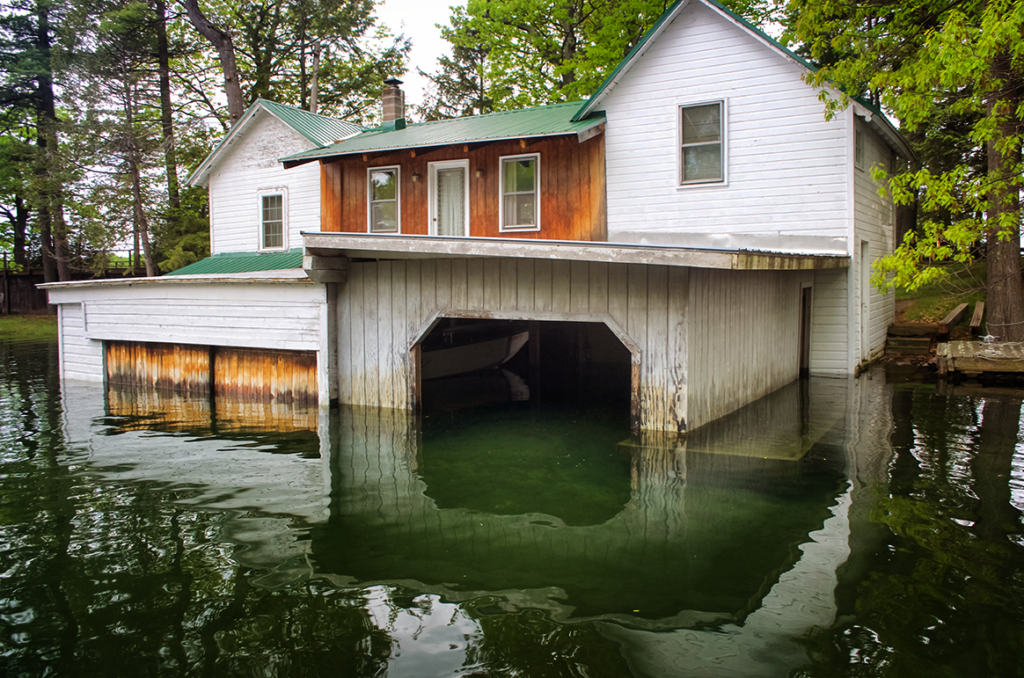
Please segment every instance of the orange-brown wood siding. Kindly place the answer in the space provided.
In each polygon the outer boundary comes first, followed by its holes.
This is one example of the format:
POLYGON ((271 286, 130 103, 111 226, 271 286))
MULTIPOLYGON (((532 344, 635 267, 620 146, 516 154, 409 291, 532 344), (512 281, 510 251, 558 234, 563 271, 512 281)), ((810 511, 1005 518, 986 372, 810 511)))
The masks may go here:
POLYGON ((342 191, 340 163, 321 163, 321 231, 337 231, 341 221, 341 201, 342 191))
POLYGON ((284 402, 317 400, 316 354, 312 352, 287 351, 235 348, 217 348, 214 362, 214 394, 248 399, 275 400, 284 402))
POLYGON ((316 353, 309 351, 288 351, 129 342, 106 342, 106 361, 108 384, 163 389, 180 393, 195 394, 213 393, 242 399, 282 402, 316 402, 318 395, 316 353))
POLYGON ((400 170, 401 232, 405 234, 428 234, 428 166, 430 162, 469 159, 470 211, 470 236, 594 241, 605 241, 607 236, 605 196, 604 138, 602 134, 580 144, 575 135, 532 140, 490 143, 483 145, 455 145, 426 150, 405 150, 392 153, 345 157, 324 162, 322 172, 322 230, 367 233, 367 172, 369 168, 399 166, 400 170), (541 195, 541 229, 537 231, 499 231, 500 157, 535 153, 540 155, 541 195), (420 175, 415 183, 412 179, 414 174, 420 175))

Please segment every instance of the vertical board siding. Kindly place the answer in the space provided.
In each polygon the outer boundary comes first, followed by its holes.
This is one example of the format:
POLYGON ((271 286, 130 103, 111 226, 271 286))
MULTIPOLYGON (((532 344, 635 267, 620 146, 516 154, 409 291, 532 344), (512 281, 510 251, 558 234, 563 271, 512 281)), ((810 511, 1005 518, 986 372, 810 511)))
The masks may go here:
POLYGON ((317 358, 314 352, 288 352, 268 350, 214 347, 193 345, 121 342, 106 342, 107 382, 112 385, 150 389, 155 388, 186 395, 214 394, 261 401, 316 403, 318 398, 317 379, 317 358))
POLYGON ((115 385, 173 390, 189 394, 202 394, 210 391, 211 353, 210 348, 205 346, 139 343, 129 342, 106 342, 107 379, 109 384, 115 385))
POLYGON ((313 163, 285 170, 278 158, 314 148, 313 144, 289 126, 265 112, 259 112, 260 119, 250 122, 240 139, 236 137, 209 177, 209 190, 212 205, 211 253, 257 251, 261 248, 260 231, 259 193, 266 190, 284 189, 287 194, 287 225, 284 248, 301 247, 301 230, 317 230, 321 222, 320 190, 321 176, 319 167, 313 163))
POLYGON ((339 386, 341 401, 352 405, 406 409, 413 406, 414 372, 411 353, 417 335, 432 318, 450 315, 487 317, 493 312, 505 317, 559 319, 587 322, 611 321, 639 351, 634 358, 645 366, 641 379, 641 425, 648 429, 678 431, 685 428, 686 379, 684 366, 686 341, 685 330, 689 271, 664 267, 538 260, 487 259, 458 262, 447 260, 400 261, 352 264, 349 283, 338 292, 345 312, 338 317, 338 341, 351 358, 339 362, 339 386), (380 294, 366 292, 378 287, 386 269, 392 303, 383 305, 380 294))
POLYGON ((217 348, 213 350, 214 370, 213 387, 215 396, 227 395, 237 399, 250 399, 288 403, 294 402, 315 404, 318 400, 317 381, 317 355, 312 352, 287 352, 253 349, 217 348))
POLYGON ((689 429, 701 426, 783 386, 797 378, 799 370, 799 323, 800 273, 728 272, 692 268, 690 279, 687 404, 689 429))
POLYGON ((654 231, 728 234, 761 233, 847 237, 848 220, 836 216, 849 214, 847 152, 848 122, 843 115, 826 122, 816 89, 801 81, 806 70, 705 5, 693 3, 682 11, 599 104, 607 116, 606 141, 608 236, 613 242, 621 231, 654 231), (679 187, 679 106, 717 101, 726 101, 727 184, 679 187))
POLYGON ((102 342, 90 339, 86 335, 85 323, 82 304, 65 303, 58 305, 59 344, 62 378, 101 383, 104 379, 102 342))
POLYGON ((831 376, 845 375, 850 373, 848 342, 852 325, 848 314, 848 285, 852 275, 852 268, 815 271, 812 295, 810 357, 809 370, 812 375, 831 376))

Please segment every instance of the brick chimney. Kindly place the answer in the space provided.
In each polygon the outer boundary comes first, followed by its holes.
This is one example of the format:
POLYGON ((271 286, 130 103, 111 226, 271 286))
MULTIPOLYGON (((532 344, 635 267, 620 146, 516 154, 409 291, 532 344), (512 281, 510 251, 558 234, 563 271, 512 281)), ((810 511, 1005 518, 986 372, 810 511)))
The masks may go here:
POLYGON ((400 88, 402 81, 395 79, 385 80, 382 96, 383 104, 383 130, 389 131, 405 129, 405 114, 404 93, 400 88))

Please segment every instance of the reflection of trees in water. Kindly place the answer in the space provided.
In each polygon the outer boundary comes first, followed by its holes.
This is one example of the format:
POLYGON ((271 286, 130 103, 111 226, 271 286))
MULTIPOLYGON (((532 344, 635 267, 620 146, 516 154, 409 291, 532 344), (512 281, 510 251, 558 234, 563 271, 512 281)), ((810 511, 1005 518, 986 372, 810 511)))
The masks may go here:
POLYGON ((1021 513, 1011 502, 1011 479, 1015 464, 1024 467, 1024 460, 1017 451, 1022 401, 1003 398, 942 398, 925 389, 895 391, 893 398, 892 460, 887 483, 874 486, 871 518, 876 539, 856 569, 863 577, 844 577, 837 595, 848 613, 857 617, 827 632, 817 632, 808 643, 814 663, 805 676, 857 675, 1024 676, 1020 661, 1024 648, 1024 584, 1024 549, 1020 543, 1021 513), (847 667, 862 665, 863 674, 847 667))

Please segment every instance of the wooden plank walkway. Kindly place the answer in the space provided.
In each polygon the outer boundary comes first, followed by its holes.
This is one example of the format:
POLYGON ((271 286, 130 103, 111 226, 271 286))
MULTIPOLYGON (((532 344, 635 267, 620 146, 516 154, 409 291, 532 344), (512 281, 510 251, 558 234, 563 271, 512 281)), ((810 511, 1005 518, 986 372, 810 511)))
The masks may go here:
POLYGON ((937 346, 937 364, 939 375, 945 375, 957 373, 974 375, 984 373, 1024 373, 1024 343, 1015 342, 997 343, 989 343, 974 341, 951 341, 937 346))

